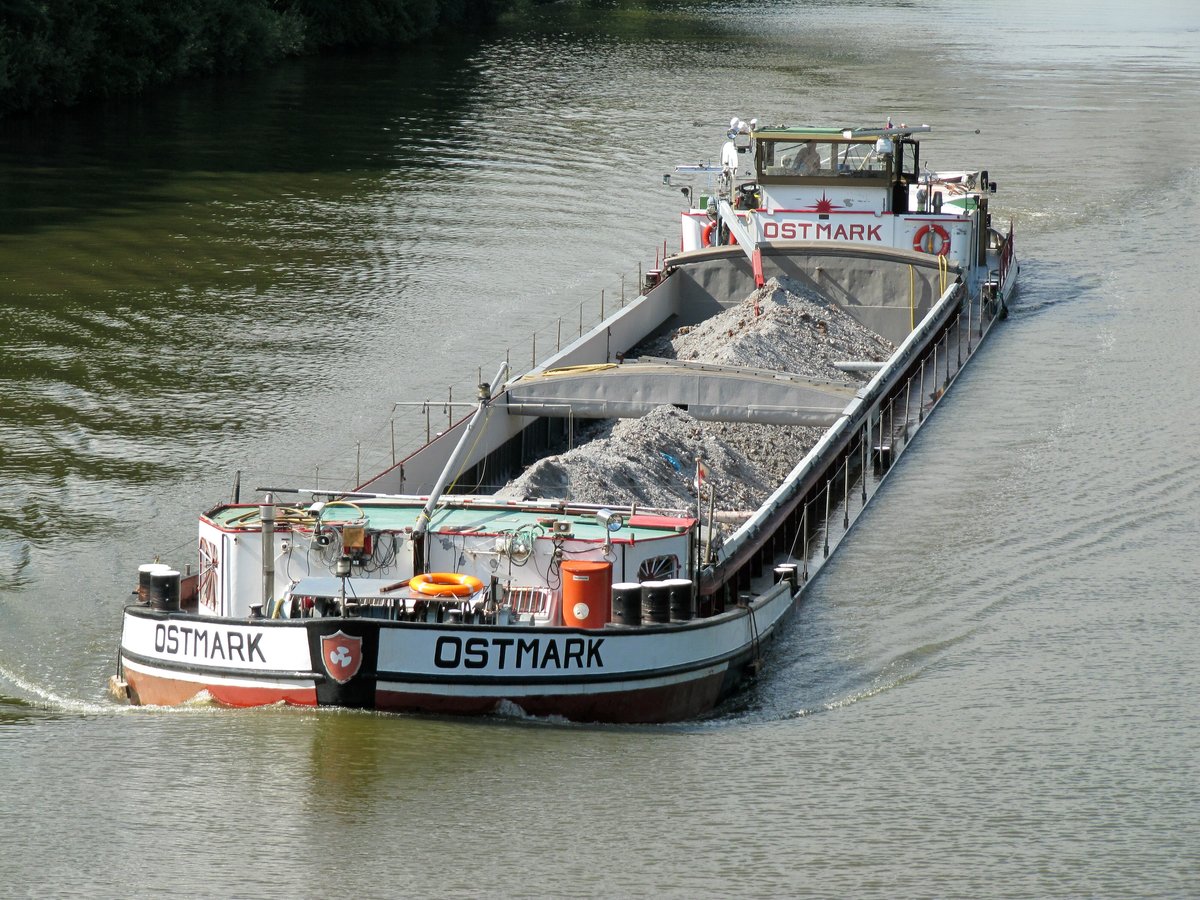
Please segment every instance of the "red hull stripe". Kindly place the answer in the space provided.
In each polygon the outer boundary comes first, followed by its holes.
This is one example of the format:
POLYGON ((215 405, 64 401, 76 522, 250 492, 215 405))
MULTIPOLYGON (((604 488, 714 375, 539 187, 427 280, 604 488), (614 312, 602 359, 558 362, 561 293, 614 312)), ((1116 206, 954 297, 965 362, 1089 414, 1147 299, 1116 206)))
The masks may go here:
POLYGON ((144 669, 126 658, 123 665, 125 679, 129 686, 130 700, 139 705, 173 706, 203 699, 205 695, 218 704, 233 707, 252 707, 283 703, 306 706, 317 706, 315 683, 266 681, 257 683, 250 679, 225 679, 212 675, 173 673, 144 669))
MULTIPOLYGON (((492 714, 510 707, 532 716, 558 716, 573 720, 620 723, 653 723, 691 718, 712 710, 735 680, 734 672, 723 669, 698 678, 641 688, 626 686, 604 692, 586 691, 570 694, 508 692, 509 696, 465 696, 455 693, 427 693, 408 685, 381 685, 374 696, 374 708, 381 711, 474 715, 492 714)), ((229 707, 248 707, 283 704, 312 707, 318 705, 315 685, 275 683, 257 684, 245 679, 221 679, 195 673, 183 678, 177 673, 146 670, 126 660, 125 675, 132 701, 140 705, 171 706, 206 700, 229 707)))

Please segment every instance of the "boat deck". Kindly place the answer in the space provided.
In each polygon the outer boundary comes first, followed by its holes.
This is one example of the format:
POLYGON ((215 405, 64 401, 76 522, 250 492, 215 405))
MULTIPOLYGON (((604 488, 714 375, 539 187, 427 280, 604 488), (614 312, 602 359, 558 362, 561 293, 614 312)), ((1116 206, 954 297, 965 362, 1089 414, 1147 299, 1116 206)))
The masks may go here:
MULTIPOLYGON (((458 497, 450 498, 454 505, 441 506, 433 513, 428 530, 433 533, 487 535, 509 534, 525 528, 545 535, 558 534, 585 541, 603 541, 607 530, 597 521, 595 509, 578 510, 550 501, 507 505, 490 497, 486 503, 458 497)), ((324 526, 354 523, 373 531, 404 532, 414 530, 420 518, 423 501, 387 502, 365 500, 359 504, 340 501, 320 509, 319 523, 324 526)), ((620 530, 608 534, 613 543, 634 543, 688 530, 695 520, 681 515, 635 512, 625 515, 620 530)), ((228 530, 259 530, 259 505, 240 504, 223 507, 210 513, 208 517, 218 527, 228 530)), ((308 505, 280 506, 276 507, 276 529, 282 529, 293 525, 310 528, 318 524, 317 507, 308 505)))

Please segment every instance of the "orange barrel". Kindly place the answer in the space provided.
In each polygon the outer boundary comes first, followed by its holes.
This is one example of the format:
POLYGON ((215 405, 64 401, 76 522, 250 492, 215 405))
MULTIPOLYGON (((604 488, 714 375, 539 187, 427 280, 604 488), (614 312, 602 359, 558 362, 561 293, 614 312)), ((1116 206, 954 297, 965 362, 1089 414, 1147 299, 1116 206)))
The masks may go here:
POLYGON ((563 611, 564 624, 570 627, 597 629, 604 627, 610 616, 611 603, 612 563, 605 561, 567 560, 561 563, 563 611))

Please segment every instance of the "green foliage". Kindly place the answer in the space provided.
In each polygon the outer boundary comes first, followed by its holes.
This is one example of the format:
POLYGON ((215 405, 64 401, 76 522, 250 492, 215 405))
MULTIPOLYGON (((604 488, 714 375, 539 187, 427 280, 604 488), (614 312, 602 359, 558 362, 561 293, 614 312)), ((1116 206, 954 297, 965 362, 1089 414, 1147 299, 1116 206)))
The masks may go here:
POLYGON ((494 23, 502 9, 510 4, 511 0, 275 0, 274 7, 294 14, 306 22, 308 39, 312 47, 353 46, 383 46, 407 43, 428 35, 438 28, 469 30, 494 23))
POLYGON ((85 96, 129 93, 195 73, 243 70, 266 65, 288 55, 336 47, 380 46, 412 42, 442 28, 465 30, 493 23, 507 0, 39 0, 0 0, 0 114, 48 105, 72 103, 85 96))
POLYGON ((438 0, 283 0, 280 4, 309 23, 309 39, 313 47, 378 45, 409 41, 432 30, 437 23, 438 0))

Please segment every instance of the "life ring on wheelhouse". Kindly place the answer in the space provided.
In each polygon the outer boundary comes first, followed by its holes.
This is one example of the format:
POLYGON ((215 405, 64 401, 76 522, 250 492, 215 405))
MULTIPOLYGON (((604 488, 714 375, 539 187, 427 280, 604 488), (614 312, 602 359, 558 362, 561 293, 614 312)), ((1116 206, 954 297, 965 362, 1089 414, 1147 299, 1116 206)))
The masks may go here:
POLYGON ((921 252, 943 257, 948 255, 951 244, 951 239, 949 234, 943 227, 936 223, 930 223, 919 229, 914 235, 913 244, 914 251, 921 252), (925 246, 927 237, 929 237, 929 248, 925 246), (934 239, 939 242, 935 246, 934 239))
MULTIPOLYGON (((713 240, 714 233, 717 229, 718 223, 714 221, 705 225, 701 234, 701 244, 702 248, 716 246, 713 240)), ((729 235, 730 245, 737 245, 737 240, 731 232, 729 235)))
POLYGON ((481 580, 473 576, 457 573, 425 573, 414 576, 409 582, 410 588, 424 595, 438 597, 448 596, 461 597, 468 596, 482 590, 484 586, 481 580))

